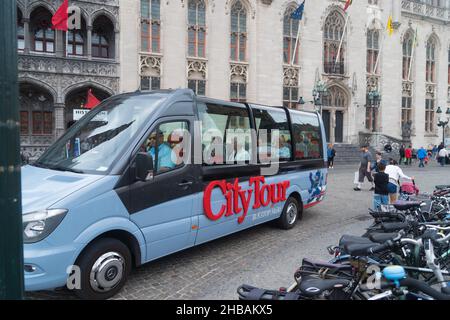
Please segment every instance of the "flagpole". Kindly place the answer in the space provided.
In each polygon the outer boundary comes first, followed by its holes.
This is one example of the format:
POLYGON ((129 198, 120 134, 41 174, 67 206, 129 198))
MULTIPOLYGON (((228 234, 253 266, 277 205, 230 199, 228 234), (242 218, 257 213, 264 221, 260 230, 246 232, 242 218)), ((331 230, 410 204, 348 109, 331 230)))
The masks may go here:
POLYGON ((291 67, 294 63, 294 60, 296 56, 297 49, 300 33, 300 26, 301 20, 299 20, 298 23, 299 23, 298 26, 296 42, 295 43, 293 55, 291 61, 291 67))
POLYGON ((379 64, 380 58, 382 54, 384 47, 384 42, 386 38, 385 34, 384 33, 383 37, 379 53, 377 57, 377 58, 374 69, 374 73, 377 74, 377 68, 379 64))
POLYGON ((65 56, 68 57, 68 30, 64 33, 66 33, 66 45, 65 52, 65 56))
POLYGON ((346 34, 347 26, 349 19, 349 15, 347 15, 347 16, 344 27, 343 34, 341 38, 340 45, 339 43, 338 53, 336 58, 335 65, 337 64, 340 57, 340 55, 343 43, 344 38, 346 34))
POLYGON ((408 72, 408 76, 407 80, 410 81, 411 72, 412 68, 412 65, 416 50, 417 32, 417 27, 415 32, 414 39, 412 47, 412 53, 409 68, 408 72))

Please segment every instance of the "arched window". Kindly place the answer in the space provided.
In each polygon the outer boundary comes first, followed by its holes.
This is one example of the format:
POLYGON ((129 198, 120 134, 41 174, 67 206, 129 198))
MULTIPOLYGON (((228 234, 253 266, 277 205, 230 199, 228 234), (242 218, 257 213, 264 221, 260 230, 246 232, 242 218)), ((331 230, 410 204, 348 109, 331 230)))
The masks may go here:
POLYGON ((411 32, 407 32, 409 33, 406 33, 403 42, 403 47, 402 51, 403 53, 403 57, 402 72, 403 80, 407 80, 409 81, 412 76, 412 70, 410 71, 412 68, 411 64, 412 60, 412 52, 413 48, 414 36, 411 32))
POLYGON ((17 9, 17 42, 18 50, 22 51, 23 50, 25 49, 25 40, 24 27, 23 16, 21 10, 17 9))
POLYGON ((19 98, 20 108, 20 132, 22 136, 41 135, 53 135, 53 125, 54 121, 53 116, 53 97, 45 90, 32 84, 24 83, 20 85, 20 94, 19 98))
POLYGON ((299 27, 299 20, 290 18, 295 9, 297 8, 293 7, 289 7, 286 11, 284 16, 283 29, 283 57, 284 63, 289 64, 293 63, 294 64, 298 64, 298 58, 299 44, 297 44, 296 52, 293 60, 295 45, 297 39, 299 27))
POLYGON ((114 38, 114 27, 111 21, 105 16, 100 16, 95 20, 93 25, 92 40, 92 56, 98 58, 114 58, 114 52, 113 54, 114 44, 113 40, 114 38))
POLYGON ((345 38, 342 42, 342 45, 340 51, 339 50, 340 43, 343 38, 344 34, 345 21, 342 15, 337 11, 332 11, 326 19, 324 27, 324 69, 325 73, 332 74, 344 74, 344 59, 346 48, 346 43, 345 38), (340 59, 337 61, 338 54, 340 59))
POLYGON ((206 43, 206 13, 205 4, 203 0, 189 0, 188 7, 188 55, 191 57, 205 57, 206 53, 205 51, 206 43))
POLYGON ((30 33, 32 34, 33 38, 33 50, 37 52, 54 53, 55 51, 55 31, 50 27, 52 26, 51 21, 52 16, 50 12, 46 9, 42 7, 39 7, 32 12, 31 17, 31 29, 30 33))
POLYGON ((160 53, 160 37, 161 30, 160 7, 160 0, 141 0, 141 49, 143 52, 147 52, 160 53))
POLYGON ((238 0, 233 5, 231 9, 231 25, 230 46, 231 52, 230 59, 234 61, 246 61, 247 39, 247 13, 246 9, 242 3, 238 0))
POLYGON ((426 81, 430 83, 435 83, 436 81, 436 42, 434 38, 430 38, 427 42, 426 51, 426 81))
POLYGON ((378 74, 379 72, 379 62, 377 65, 379 54, 379 36, 380 34, 378 30, 372 29, 373 30, 368 30, 367 35, 367 60, 366 69, 367 73, 372 74, 378 74), (375 66, 376 68, 378 70, 375 70, 375 66))
POLYGON ((83 18, 81 24, 81 29, 73 30, 69 30, 67 36, 68 37, 67 44, 68 44, 67 51, 68 55, 77 56, 84 56, 86 52, 85 47, 86 49, 86 24, 83 18))

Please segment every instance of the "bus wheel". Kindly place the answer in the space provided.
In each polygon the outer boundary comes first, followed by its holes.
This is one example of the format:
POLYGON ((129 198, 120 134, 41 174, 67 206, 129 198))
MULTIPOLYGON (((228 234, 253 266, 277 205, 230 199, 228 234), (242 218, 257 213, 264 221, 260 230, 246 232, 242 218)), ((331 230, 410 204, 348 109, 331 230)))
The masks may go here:
POLYGON ((297 200, 293 197, 289 197, 286 202, 281 215, 278 221, 278 226, 283 229, 287 230, 293 228, 301 216, 302 207, 301 206, 297 200))
POLYGON ((120 291, 126 282, 131 270, 132 262, 131 254, 127 246, 120 241, 112 238, 102 238, 90 245, 82 254, 77 261, 77 265, 80 269, 81 273, 81 287, 74 290, 76 295, 83 299, 107 299, 112 297, 120 291))

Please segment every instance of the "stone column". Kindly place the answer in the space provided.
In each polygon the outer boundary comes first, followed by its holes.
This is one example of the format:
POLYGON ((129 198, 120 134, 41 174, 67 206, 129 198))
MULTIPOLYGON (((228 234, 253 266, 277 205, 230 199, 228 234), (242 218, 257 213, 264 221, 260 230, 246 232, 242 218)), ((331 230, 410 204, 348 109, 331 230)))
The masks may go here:
POLYGON ((87 29, 87 56, 90 61, 92 58, 92 26, 88 26, 87 29))
POLYGON ((24 25, 24 42, 25 44, 24 48, 24 52, 25 54, 29 54, 31 46, 31 35, 29 31, 29 27, 30 19, 26 18, 27 19, 23 19, 24 25))
POLYGON ((120 62, 120 34, 118 30, 116 30, 115 33, 115 50, 114 48, 115 60, 116 62, 120 62))
POLYGON ((65 121, 65 105, 61 103, 54 105, 54 111, 55 131, 55 138, 57 139, 64 134, 66 126, 65 121))
POLYGON ((65 46, 66 38, 62 30, 56 30, 55 39, 55 52, 57 57, 64 57, 65 55, 65 46))
POLYGON ((329 131, 330 137, 330 141, 331 143, 335 143, 335 137, 336 119, 336 110, 333 108, 329 110, 330 112, 330 133, 329 131))

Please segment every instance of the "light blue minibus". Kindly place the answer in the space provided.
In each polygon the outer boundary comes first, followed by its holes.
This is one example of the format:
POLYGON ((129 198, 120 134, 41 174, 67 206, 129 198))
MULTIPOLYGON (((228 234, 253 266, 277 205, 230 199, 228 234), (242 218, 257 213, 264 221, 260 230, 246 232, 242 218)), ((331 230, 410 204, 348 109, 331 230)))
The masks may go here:
POLYGON ((123 286, 132 268, 173 253, 274 219, 282 229, 291 229, 301 217, 303 210, 322 201, 325 194, 327 177, 325 131, 319 114, 251 104, 228 102, 196 96, 190 89, 179 89, 121 94, 107 99, 77 122, 34 163, 22 168, 23 221, 25 281, 27 291, 47 290, 66 286, 74 290, 79 297, 87 299, 104 299, 114 296, 123 286), (274 174, 264 174, 275 162, 277 170, 274 174))

